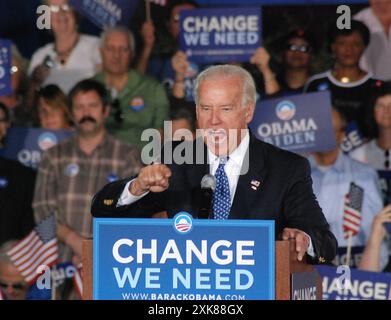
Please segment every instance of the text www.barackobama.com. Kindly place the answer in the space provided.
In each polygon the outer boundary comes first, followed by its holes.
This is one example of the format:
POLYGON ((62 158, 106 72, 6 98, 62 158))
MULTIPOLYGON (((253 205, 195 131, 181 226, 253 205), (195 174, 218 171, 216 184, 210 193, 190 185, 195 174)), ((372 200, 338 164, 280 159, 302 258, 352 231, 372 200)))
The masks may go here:
POLYGON ((154 293, 122 293, 123 300, 243 300, 247 299, 245 295, 233 295, 203 294, 182 294, 154 293))

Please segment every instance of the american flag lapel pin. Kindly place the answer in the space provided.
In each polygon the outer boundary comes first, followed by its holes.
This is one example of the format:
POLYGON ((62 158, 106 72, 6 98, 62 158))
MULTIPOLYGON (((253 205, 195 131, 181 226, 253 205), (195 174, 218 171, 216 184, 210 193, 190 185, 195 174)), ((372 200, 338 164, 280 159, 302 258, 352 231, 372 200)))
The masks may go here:
POLYGON ((256 191, 260 185, 260 181, 256 180, 252 180, 251 183, 251 188, 256 191))

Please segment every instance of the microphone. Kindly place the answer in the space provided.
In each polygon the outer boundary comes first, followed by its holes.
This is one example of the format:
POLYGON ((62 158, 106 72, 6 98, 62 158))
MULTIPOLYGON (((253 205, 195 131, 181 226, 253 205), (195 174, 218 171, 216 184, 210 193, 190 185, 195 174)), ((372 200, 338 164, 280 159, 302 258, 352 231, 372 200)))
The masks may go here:
POLYGON ((213 196, 216 186, 216 181, 214 176, 210 174, 205 174, 207 175, 204 175, 201 181, 201 194, 200 205, 198 213, 198 219, 208 219, 211 211, 211 207, 213 196))

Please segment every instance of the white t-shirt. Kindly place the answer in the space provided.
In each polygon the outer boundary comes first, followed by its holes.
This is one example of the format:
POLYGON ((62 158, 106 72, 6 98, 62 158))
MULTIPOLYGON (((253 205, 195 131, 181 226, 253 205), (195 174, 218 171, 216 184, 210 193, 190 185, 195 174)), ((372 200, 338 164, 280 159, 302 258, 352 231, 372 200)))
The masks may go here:
POLYGON ((57 62, 55 58, 57 54, 54 49, 54 43, 50 43, 38 49, 33 55, 29 67, 28 74, 30 75, 38 65, 42 64, 46 57, 49 56, 54 63, 54 67, 50 69, 50 74, 44 82, 43 85, 54 84, 58 85, 67 94, 73 86, 79 81, 88 78, 90 78, 96 74, 97 68, 101 63, 100 46, 100 41, 98 37, 81 34, 78 42, 72 51, 66 63, 63 65, 57 62))
POLYGON ((370 32, 370 42, 363 55, 360 62, 360 66, 365 70, 373 73, 376 79, 387 80, 391 80, 391 26, 387 37, 383 29, 383 27, 379 20, 370 7, 362 10, 355 15, 353 19, 360 21, 366 25, 370 32))

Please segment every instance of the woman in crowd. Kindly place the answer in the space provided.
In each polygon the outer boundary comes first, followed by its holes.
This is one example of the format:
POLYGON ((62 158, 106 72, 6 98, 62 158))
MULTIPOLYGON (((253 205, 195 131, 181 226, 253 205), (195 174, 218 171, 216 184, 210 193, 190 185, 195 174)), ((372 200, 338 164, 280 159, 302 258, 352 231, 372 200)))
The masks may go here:
POLYGON ((38 112, 39 124, 41 128, 52 130, 68 129, 71 128, 72 124, 71 116, 67 104, 67 98, 58 86, 54 85, 47 85, 41 89, 38 93, 38 112))
POLYGON ((391 166, 390 162, 391 158, 390 154, 391 150, 391 82, 383 82, 378 85, 376 90, 371 98, 370 107, 368 111, 368 116, 366 117, 368 130, 372 139, 363 145, 351 152, 350 155, 357 160, 368 164, 377 170, 391 170, 391 166))
POLYGON ((314 42, 309 34, 302 29, 295 29, 282 38, 278 46, 282 56, 282 64, 281 69, 276 76, 271 70, 269 63, 270 59, 270 55, 263 47, 258 49, 255 54, 249 61, 254 64, 261 73, 264 81, 264 90, 266 95, 276 97, 287 96, 297 94, 301 94, 306 83, 310 76, 311 62, 314 49, 314 42))
POLYGON ((380 81, 372 78, 372 74, 364 71, 359 67, 359 61, 369 43, 370 37, 368 28, 363 23, 352 20, 350 29, 340 29, 333 25, 330 36, 330 40, 331 44, 330 48, 335 61, 333 68, 323 73, 315 75, 309 79, 304 89, 305 92, 312 92, 330 90, 334 106, 341 112, 348 121, 355 121, 357 124, 361 133, 368 135, 365 124, 365 119, 364 114, 369 103, 368 98, 375 87, 380 81))
MULTIPOLYGON (((372 228, 371 232, 370 237, 366 245, 360 262, 357 268, 364 270, 377 272, 381 272, 380 261, 381 244, 383 240, 387 235, 387 232, 384 225, 386 223, 391 224, 391 205, 388 205, 375 217, 372 223, 372 228)), ((390 271, 388 265, 385 271, 390 271)))
POLYGON ((31 83, 30 94, 39 89, 41 85, 52 84, 57 84, 63 91, 67 93, 75 83, 85 78, 92 77, 100 67, 101 61, 99 46, 99 38, 92 36, 80 34, 78 30, 77 17, 76 13, 73 8, 69 5, 67 0, 48 0, 47 3, 50 7, 51 13, 51 25, 54 37, 54 42, 46 45, 35 52, 32 57, 28 72, 31 77, 31 83))

